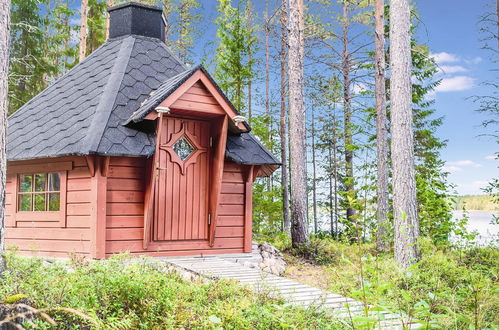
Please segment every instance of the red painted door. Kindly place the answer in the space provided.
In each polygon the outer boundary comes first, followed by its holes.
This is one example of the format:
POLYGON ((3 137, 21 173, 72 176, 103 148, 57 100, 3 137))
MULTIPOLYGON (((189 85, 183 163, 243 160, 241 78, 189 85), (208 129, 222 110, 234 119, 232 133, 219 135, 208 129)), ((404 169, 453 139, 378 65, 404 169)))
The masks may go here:
POLYGON ((169 117, 164 117, 159 150, 159 168, 156 172, 157 176, 156 181, 153 229, 153 240, 159 241, 180 240, 208 240, 208 196, 210 153, 210 123, 206 121, 169 117))

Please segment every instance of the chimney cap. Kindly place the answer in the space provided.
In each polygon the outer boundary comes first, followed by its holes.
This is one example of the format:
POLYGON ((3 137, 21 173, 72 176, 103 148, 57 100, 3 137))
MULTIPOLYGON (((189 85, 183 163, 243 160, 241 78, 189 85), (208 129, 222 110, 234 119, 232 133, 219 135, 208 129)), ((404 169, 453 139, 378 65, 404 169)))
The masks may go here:
POLYGON ((140 7, 147 9, 154 10, 162 12, 162 10, 161 8, 156 6, 143 4, 138 2, 130 1, 132 2, 128 2, 121 4, 116 5, 108 8, 107 11, 110 12, 119 9, 131 6, 140 7))
POLYGON ((110 16, 109 38, 114 38, 129 35, 137 35, 155 38, 165 41, 165 30, 166 22, 164 18, 162 9, 158 7, 143 4, 135 2, 129 2, 122 4, 107 8, 110 16))

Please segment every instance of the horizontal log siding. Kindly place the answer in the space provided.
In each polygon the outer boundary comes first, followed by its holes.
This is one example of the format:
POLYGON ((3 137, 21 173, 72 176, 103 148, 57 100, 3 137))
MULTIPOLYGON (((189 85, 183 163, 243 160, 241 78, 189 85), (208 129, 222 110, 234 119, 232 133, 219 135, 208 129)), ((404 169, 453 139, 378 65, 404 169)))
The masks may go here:
POLYGON ((14 184, 15 175, 8 172, 6 193, 7 197, 6 214, 7 218, 5 235, 7 248, 15 248, 22 254, 35 256, 68 257, 70 253, 88 256, 90 251, 90 242, 91 208, 92 196, 90 183, 91 177, 84 157, 62 157, 57 159, 37 160, 15 162, 15 165, 23 165, 65 162, 72 161, 73 169, 67 172, 67 187, 66 196, 67 204, 60 207, 66 207, 66 214, 65 225, 61 229, 61 224, 56 221, 24 221, 18 217, 15 225, 10 220, 15 209, 16 188, 14 184))
POLYGON ((129 241, 142 243, 144 218, 143 220, 145 180, 145 168, 146 160, 142 158, 118 157, 111 157, 108 174, 106 227, 106 253, 113 253, 125 251, 129 249, 120 250, 115 247, 129 241))
POLYGON ((217 227, 215 245, 209 248, 208 241, 198 240, 151 242, 147 251, 143 249, 143 205, 145 186, 145 159, 121 157, 111 157, 108 178, 107 198, 106 241, 106 252, 108 256, 112 254, 127 251, 133 254, 144 254, 152 256, 174 256, 202 254, 231 253, 239 253, 243 251, 244 237, 244 181, 241 166, 231 163, 226 163, 226 168, 224 172, 221 202, 221 211, 217 227))
POLYGON ((224 165, 224 171, 222 179, 222 186, 219 209, 219 216, 215 236, 216 237, 215 242, 223 238, 237 238, 238 248, 243 249, 244 243, 244 226, 245 204, 245 194, 244 185, 245 179, 243 171, 244 167, 227 161, 224 165))

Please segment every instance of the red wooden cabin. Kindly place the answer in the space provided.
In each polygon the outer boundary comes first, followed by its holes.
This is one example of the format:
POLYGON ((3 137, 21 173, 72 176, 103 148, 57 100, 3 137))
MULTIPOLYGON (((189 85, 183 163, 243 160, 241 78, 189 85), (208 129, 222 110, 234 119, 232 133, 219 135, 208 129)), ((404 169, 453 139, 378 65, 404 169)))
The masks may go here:
POLYGON ((202 66, 187 68, 164 44, 164 22, 161 9, 134 3, 127 3, 110 9, 110 39, 102 46, 10 117, 8 133, 7 207, 5 236, 7 247, 16 247, 20 253, 39 256, 67 257, 69 252, 98 259, 123 251, 154 256, 189 255, 250 252, 252 240, 252 184, 256 177, 269 175, 280 163, 249 133, 250 128, 202 66))

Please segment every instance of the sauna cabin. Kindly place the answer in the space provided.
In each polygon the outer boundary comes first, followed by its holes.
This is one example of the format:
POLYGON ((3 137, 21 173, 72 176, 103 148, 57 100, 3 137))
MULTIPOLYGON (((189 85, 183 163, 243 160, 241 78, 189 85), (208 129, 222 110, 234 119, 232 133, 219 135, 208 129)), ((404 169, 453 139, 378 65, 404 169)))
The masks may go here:
POLYGON ((8 118, 8 153, 5 243, 8 248, 15 248, 21 254, 37 256, 66 257, 74 254, 99 259, 125 251, 134 255, 171 256, 250 252, 252 244, 252 184, 257 177, 270 175, 279 165, 278 161, 250 132, 250 127, 202 66, 188 67, 177 58, 165 44, 165 22, 160 8, 134 3, 128 3, 110 8, 110 37, 102 46, 8 118))

